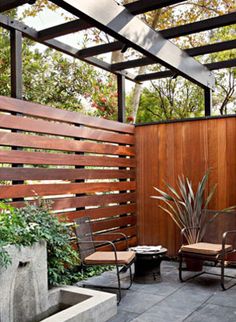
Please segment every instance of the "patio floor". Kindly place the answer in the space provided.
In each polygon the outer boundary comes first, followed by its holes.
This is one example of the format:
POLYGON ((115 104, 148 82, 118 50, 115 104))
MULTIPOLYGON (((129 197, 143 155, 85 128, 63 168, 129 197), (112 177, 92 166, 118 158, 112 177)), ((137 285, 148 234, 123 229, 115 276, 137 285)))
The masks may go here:
MULTIPOLYGON (((177 263, 167 261, 163 261, 161 265, 162 277, 161 281, 148 284, 134 283, 130 290, 124 292, 120 305, 118 307, 118 314, 108 322, 126 322, 130 321, 135 322, 178 322, 182 321, 189 322, 219 322, 236 321, 236 286, 224 292, 221 289, 219 282, 219 277, 205 274, 204 275, 184 283, 180 283, 178 279, 178 274, 177 263)), ((114 283, 115 276, 113 272, 107 272, 98 277, 90 278, 90 283, 107 284, 107 281, 114 283)), ((236 270, 228 269, 230 274, 236 274, 236 270)), ((215 270, 219 271, 219 268, 208 268, 208 270, 215 270)))

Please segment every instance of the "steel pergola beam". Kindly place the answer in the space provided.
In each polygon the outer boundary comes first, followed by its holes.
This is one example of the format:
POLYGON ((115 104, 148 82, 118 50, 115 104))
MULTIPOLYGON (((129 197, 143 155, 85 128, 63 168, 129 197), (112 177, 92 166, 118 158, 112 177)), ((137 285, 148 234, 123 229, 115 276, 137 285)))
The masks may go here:
MULTIPOLYGON (((208 45, 205 45, 193 48, 185 49, 185 52, 192 57, 207 54, 214 53, 226 50, 228 50, 236 48, 236 40, 228 40, 230 41, 219 42, 221 43, 216 43, 208 45)), ((128 61, 116 63, 112 64, 111 67, 113 71, 121 70, 138 67, 152 64, 156 64, 155 63, 152 59, 145 57, 141 58, 128 61)))
POLYGON ((227 41, 219 42, 207 45, 191 48, 184 50, 191 56, 198 56, 207 54, 214 53, 222 51, 229 50, 236 48, 236 40, 229 40, 227 41))
MULTIPOLYGON (((150 73, 136 76, 136 80, 140 82, 158 79, 177 76, 179 75, 170 70, 164 70, 166 71, 156 72, 150 73)), ((213 70, 217 70, 221 69, 228 68, 236 67, 236 59, 232 59, 230 60, 229 60, 217 62, 212 63, 204 64, 205 67, 212 71, 213 70)))
POLYGON ((72 14, 93 24, 101 30, 107 33, 120 41, 126 45, 132 47, 148 57, 165 66, 174 70, 179 74, 193 82, 204 88, 214 88, 214 76, 202 65, 196 61, 172 43, 164 38, 141 20, 134 16, 125 8, 119 5, 115 1, 109 0, 92 0, 88 1, 84 0, 53 0, 51 1, 72 14))
POLYGON ((0 3, 0 12, 1 12, 5 11, 10 10, 17 7, 21 5, 23 5, 30 2, 30 0, 1 0, 0 3))
POLYGON ((62 36, 72 33, 84 30, 93 27, 88 23, 80 19, 78 19, 73 21, 72 21, 61 24, 53 27, 38 31, 38 36, 40 40, 46 40, 59 37, 62 36))
MULTIPOLYGON (((38 35, 38 31, 34 29, 29 27, 23 23, 12 19, 4 15, 0 14, 0 26, 6 29, 11 30, 17 30, 21 32, 26 37, 43 44, 51 48, 55 49, 68 55, 82 60, 94 66, 98 67, 112 73, 111 66, 112 65, 105 62, 94 57, 86 58, 82 58, 78 56, 78 49, 63 43, 57 40, 53 39, 44 41, 39 39, 38 35)), ((123 72, 114 72, 114 74, 122 74, 128 79, 136 82, 135 76, 125 71, 123 72)))
POLYGON ((217 70, 221 69, 228 68, 236 67, 236 59, 232 59, 230 60, 221 61, 207 64, 204 65, 210 70, 217 70))
POLYGON ((108 43, 106 44, 98 45, 91 47, 79 50, 77 54, 81 57, 90 57, 105 53, 111 52, 119 50, 123 48, 124 44, 121 43, 117 41, 115 42, 108 43))
POLYGON ((236 23, 236 13, 232 11, 232 13, 227 14, 212 18, 210 18, 196 22, 183 25, 171 28, 164 30, 161 31, 162 36, 167 39, 169 39, 188 35, 213 29, 222 27, 230 25, 236 23))
POLYGON ((183 0, 140 0, 138 1, 137 1, 124 5, 129 11, 131 13, 134 15, 141 14, 150 11, 159 9, 175 4, 180 3, 185 1, 183 0))
MULTIPOLYGON (((227 14, 221 16, 200 21, 188 24, 159 31, 160 34, 166 39, 172 39, 178 37, 184 36, 195 33, 210 30, 217 28, 227 26, 236 23, 236 13, 235 12, 227 14)), ((95 46, 93 47, 87 48, 83 50, 83 54, 87 57, 94 56, 98 54, 105 53, 109 52, 111 48, 116 48, 116 50, 121 50, 124 45, 121 41, 116 41, 108 44, 95 46), (96 48, 99 52, 97 54, 96 48)))

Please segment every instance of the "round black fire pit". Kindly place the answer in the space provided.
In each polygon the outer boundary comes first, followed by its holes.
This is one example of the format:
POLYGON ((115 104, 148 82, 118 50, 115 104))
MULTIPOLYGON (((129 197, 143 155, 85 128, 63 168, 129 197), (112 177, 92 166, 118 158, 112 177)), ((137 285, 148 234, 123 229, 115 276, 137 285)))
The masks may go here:
POLYGON ((160 280, 161 274, 160 265, 162 260, 164 256, 167 252, 167 248, 161 248, 160 250, 150 247, 149 251, 147 246, 147 248, 142 248, 138 246, 138 247, 132 249, 137 252, 136 253, 135 272, 134 277, 134 281, 138 283, 152 283, 159 282, 160 280))

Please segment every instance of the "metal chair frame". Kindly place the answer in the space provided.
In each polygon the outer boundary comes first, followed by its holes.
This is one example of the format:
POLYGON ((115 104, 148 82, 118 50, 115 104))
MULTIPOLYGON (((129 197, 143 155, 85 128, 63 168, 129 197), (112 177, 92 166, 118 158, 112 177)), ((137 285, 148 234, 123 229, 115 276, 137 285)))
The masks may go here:
MULTIPOLYGON (((135 260, 135 259, 131 261, 128 265, 123 264, 121 265, 118 260, 117 251, 115 244, 111 241, 107 240, 104 240, 94 241, 90 223, 90 218, 88 217, 84 217, 76 220, 75 219, 76 225, 80 225, 81 221, 84 225, 86 223, 89 227, 89 236, 86 236, 91 238, 91 240, 84 240, 86 241, 81 240, 78 233, 78 229, 76 227, 75 229, 79 250, 81 249, 80 244, 90 244, 92 245, 90 254, 96 252, 95 245, 96 244, 109 244, 112 248, 113 253, 114 251, 115 262, 111 263, 110 265, 115 265, 117 278, 117 287, 115 286, 108 286, 93 284, 85 284, 85 282, 82 286, 84 287, 89 286, 98 288, 109 289, 117 289, 118 291, 118 299, 117 304, 119 304, 121 300, 122 297, 121 290, 128 290, 132 286, 133 280, 132 270, 131 267, 135 260), (122 286, 121 283, 120 273, 129 270, 129 283, 127 287, 122 286)), ((128 241, 127 236, 123 233, 118 232, 116 233, 110 232, 108 233, 102 233, 102 235, 119 235, 125 238, 126 244, 126 249, 128 249, 128 241)), ((83 261, 84 259, 82 255, 82 267, 88 266, 92 266, 97 265, 102 266, 109 265, 109 263, 105 264, 101 263, 102 264, 85 264, 83 261)))
MULTIPOLYGON (((236 285, 236 282, 232 284, 226 286, 225 279, 225 277, 236 279, 236 276, 233 276, 225 275, 225 263, 227 259, 227 255, 235 253, 235 257, 236 255, 236 250, 234 249, 230 251, 226 251, 225 247, 228 235, 236 234, 236 230, 230 230, 232 231, 227 231, 223 233, 222 238, 222 252, 216 255, 207 255, 195 253, 188 252, 179 250, 179 278, 181 282, 185 282, 203 274, 213 275, 218 276, 220 276, 220 282, 222 289, 222 290, 226 290, 236 285), (204 261, 211 261, 215 263, 215 267, 216 266, 218 262, 220 265, 221 273, 219 274, 206 271, 202 271, 184 279, 182 274, 183 270, 183 258, 191 258, 198 259, 204 261)), ((181 230, 181 239, 182 243, 180 244, 184 245, 184 233, 186 229, 187 228, 185 228, 181 230)), ((187 229, 200 229, 197 227, 191 227, 187 229)))

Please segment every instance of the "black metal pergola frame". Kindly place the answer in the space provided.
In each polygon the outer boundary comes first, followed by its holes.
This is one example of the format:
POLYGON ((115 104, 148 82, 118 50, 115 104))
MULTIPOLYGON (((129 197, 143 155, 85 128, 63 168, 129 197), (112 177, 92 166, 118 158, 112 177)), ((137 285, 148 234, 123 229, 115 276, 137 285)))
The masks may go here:
MULTIPOLYGON (((186 2, 182 0, 138 0, 124 6, 120 5, 113 0, 49 0, 53 3, 77 17, 76 19, 53 27, 38 31, 25 25, 21 22, 12 19, 0 13, 0 26, 10 31, 11 53, 11 96, 17 98, 22 98, 22 36, 26 37, 79 59, 117 75, 118 99, 118 121, 125 122, 125 79, 138 82, 181 75, 204 89, 205 105, 205 115, 209 116, 211 112, 211 96, 214 89, 215 79, 212 70, 236 66, 236 59, 203 65, 192 57, 236 48, 236 39, 188 49, 182 50, 172 43, 169 39, 175 38, 234 24, 236 23, 236 12, 180 26, 158 31, 154 30, 136 16, 140 14, 175 4, 186 2), (87 29, 95 27, 113 37, 116 41, 79 50, 54 38, 87 29), (118 50, 125 51, 129 46, 142 54, 142 58, 111 64, 98 59, 97 55, 118 50), (128 69, 158 63, 168 68, 163 71, 150 73, 143 75, 134 75, 129 73, 128 69)), ((36 0, 0 0, 0 12, 12 9, 24 4, 34 4, 36 0)))

